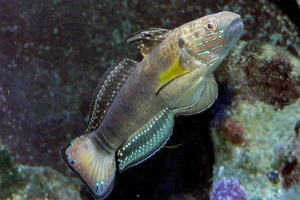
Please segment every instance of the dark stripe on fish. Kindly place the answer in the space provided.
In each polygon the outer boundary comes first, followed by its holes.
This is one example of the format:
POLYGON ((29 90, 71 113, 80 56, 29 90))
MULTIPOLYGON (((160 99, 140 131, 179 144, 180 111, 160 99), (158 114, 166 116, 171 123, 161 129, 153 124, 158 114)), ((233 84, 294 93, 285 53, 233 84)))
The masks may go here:
POLYGON ((181 49, 183 47, 185 43, 183 39, 181 38, 178 39, 178 44, 181 49))
POLYGON ((91 134, 91 139, 94 143, 95 142, 97 148, 99 148, 109 154, 110 154, 114 151, 110 151, 113 150, 113 149, 110 144, 106 141, 102 134, 98 134, 94 133, 96 134, 91 134))
POLYGON ((124 105, 119 99, 118 97, 117 100, 117 101, 119 105, 127 116, 129 116, 131 111, 129 107, 124 105))

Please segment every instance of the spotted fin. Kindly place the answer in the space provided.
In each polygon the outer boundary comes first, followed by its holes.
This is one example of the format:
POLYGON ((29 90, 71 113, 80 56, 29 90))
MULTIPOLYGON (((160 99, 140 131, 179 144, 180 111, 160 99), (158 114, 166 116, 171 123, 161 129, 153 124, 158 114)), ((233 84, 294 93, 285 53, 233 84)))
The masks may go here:
POLYGON ((180 61, 181 59, 181 53, 176 59, 171 67, 169 67, 166 71, 161 73, 159 79, 159 84, 157 88, 156 89, 156 93, 158 93, 162 88, 175 79, 180 77, 191 72, 191 70, 185 70, 182 66, 180 61))
POLYGON ((128 139, 120 148, 117 153, 117 158, 119 166, 119 169, 121 172, 128 168, 132 166, 140 163, 150 157, 154 154, 166 143, 170 136, 172 132, 174 123, 174 115, 172 111, 165 109, 154 117, 128 139))
POLYGON ((144 57, 148 55, 154 48, 164 40, 170 31, 171 30, 159 28, 151 28, 149 29, 140 31, 133 34, 133 36, 128 39, 127 40, 128 43, 135 43, 140 52, 144 57))
POLYGON ((181 114, 189 115, 198 113, 203 111, 209 108, 214 102, 218 95, 218 86, 212 74, 208 76, 206 80, 205 88, 199 100, 194 106, 180 109, 179 109, 173 111, 177 114, 183 115, 181 114))
POLYGON ((66 148, 62 150, 61 154, 64 161, 76 174, 83 181, 95 198, 101 200, 110 194, 114 184, 115 174, 116 169, 115 154, 107 154, 98 150, 94 144, 91 139, 90 134, 79 137, 74 140, 71 145, 66 148))
POLYGON ((114 65, 107 69, 95 90, 94 93, 91 104, 88 127, 86 131, 89 132, 95 131, 98 128, 110 107, 114 99, 118 92, 122 87, 125 82, 135 68, 138 62, 128 59, 124 59, 124 60, 115 65, 114 65))

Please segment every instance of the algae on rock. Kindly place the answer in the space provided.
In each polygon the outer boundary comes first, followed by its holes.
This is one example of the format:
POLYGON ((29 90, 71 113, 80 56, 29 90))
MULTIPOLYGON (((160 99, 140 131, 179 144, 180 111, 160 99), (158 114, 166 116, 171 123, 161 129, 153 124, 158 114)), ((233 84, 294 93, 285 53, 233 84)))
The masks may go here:
POLYGON ((55 170, 48 167, 32 167, 19 165, 16 163, 14 161, 7 146, 0 142, 0 199, 11 200, 40 200, 44 199, 53 200, 82 200, 79 193, 81 184, 77 179, 73 178, 67 178, 55 170))
POLYGON ((4 199, 10 195, 12 193, 19 187, 23 187, 25 185, 24 181, 24 177, 22 173, 20 173, 20 169, 16 166, 15 162, 14 162, 7 145, 2 144, 1 139, 0 142, 0 199, 4 199))
POLYGON ((268 200, 279 199, 285 192, 282 183, 282 176, 279 183, 277 184, 270 181, 267 176, 268 172, 279 172, 284 165, 286 156, 292 151, 291 147, 295 139, 296 135, 294 129, 295 124, 299 118, 300 108, 300 99, 295 103, 286 107, 282 110, 276 110, 271 106, 258 101, 254 104, 251 104, 246 101, 241 101, 233 108, 226 113, 234 118, 244 129, 246 133, 244 136, 244 144, 240 145, 235 145, 224 139, 222 132, 214 127, 212 129, 212 136, 215 152, 214 181, 214 185, 224 178, 230 179, 233 178, 239 180, 240 184, 244 187, 250 199, 257 199, 268 200))
POLYGON ((219 116, 211 127, 211 134, 214 146, 215 162, 213 176, 213 184, 211 188, 212 194, 217 184, 223 179, 236 179, 245 190, 250 200, 257 200, 290 199, 291 196, 299 197, 300 183, 300 144, 299 133, 296 133, 295 126, 299 123, 300 117, 300 61, 299 56, 292 54, 284 48, 278 46, 270 43, 262 43, 256 39, 249 42, 241 41, 229 57, 223 69, 218 69, 216 73, 217 79, 221 84, 225 84, 232 94, 231 101, 224 111, 220 111, 219 116))

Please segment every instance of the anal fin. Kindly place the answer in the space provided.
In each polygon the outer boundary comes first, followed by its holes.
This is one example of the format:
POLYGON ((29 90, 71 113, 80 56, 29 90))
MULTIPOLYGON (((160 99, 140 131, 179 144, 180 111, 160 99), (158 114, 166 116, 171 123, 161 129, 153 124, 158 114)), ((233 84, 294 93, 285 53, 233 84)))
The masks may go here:
POLYGON ((70 146, 62 150, 61 155, 64 161, 76 174, 85 184, 93 195, 95 199, 103 199, 110 194, 114 184, 115 175, 116 167, 115 154, 107 154, 99 150, 92 141, 89 133, 76 139, 72 142, 70 146))
POLYGON ((127 140, 119 149, 117 153, 117 158, 119 166, 119 169, 121 172, 130 167, 137 164, 142 162, 157 152, 167 141, 173 130, 174 120, 174 116, 173 112, 168 109, 165 109, 159 113, 154 117, 150 120, 127 140))

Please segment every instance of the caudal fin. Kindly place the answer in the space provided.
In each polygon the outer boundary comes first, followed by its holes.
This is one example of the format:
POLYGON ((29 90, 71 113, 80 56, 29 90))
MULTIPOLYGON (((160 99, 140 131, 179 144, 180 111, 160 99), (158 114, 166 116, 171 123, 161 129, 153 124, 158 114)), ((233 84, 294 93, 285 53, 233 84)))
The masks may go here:
POLYGON ((109 155, 103 152, 99 151, 95 145, 91 140, 89 133, 76 139, 66 148, 61 151, 61 154, 64 161, 81 179, 85 184, 96 199, 103 199, 108 196, 113 188, 116 168, 116 163, 114 153, 109 155))

